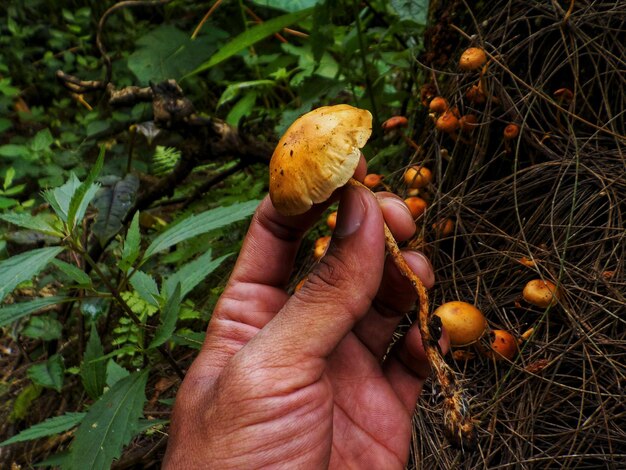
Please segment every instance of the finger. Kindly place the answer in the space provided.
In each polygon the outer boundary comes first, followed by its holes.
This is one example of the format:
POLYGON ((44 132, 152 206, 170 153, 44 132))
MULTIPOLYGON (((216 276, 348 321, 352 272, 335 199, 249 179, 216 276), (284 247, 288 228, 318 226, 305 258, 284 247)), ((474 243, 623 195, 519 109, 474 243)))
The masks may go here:
MULTIPOLYGON (((418 324, 414 323, 406 334, 394 346, 383 365, 384 373, 399 399, 410 413, 414 411, 419 395, 421 394, 424 382, 429 377, 431 370, 423 346, 418 324)), ((449 338, 444 329, 439 345, 445 355, 449 347, 449 338)))
MULTIPOLYGON (((415 307, 417 299, 417 294, 410 281, 402 275, 395 265, 392 258, 388 256, 385 262, 385 269, 379 290, 366 316, 355 326, 354 331, 356 335, 378 360, 382 359, 387 350, 396 327, 406 313, 415 307)), ((427 289, 432 288, 435 281, 433 269, 427 258, 422 254, 415 251, 403 250, 402 254, 410 268, 424 284, 427 289)))
POLYGON ((348 187, 343 194, 340 203, 337 224, 328 252, 309 275, 308 280, 302 288, 290 298, 284 307, 268 325, 250 342, 250 346, 267 353, 266 358, 273 366, 291 365, 315 358, 325 358, 367 311, 379 287, 383 269, 385 249, 382 213, 375 197, 367 189, 348 187))
POLYGON ((397 241, 404 241, 410 238, 415 233, 416 227, 415 222, 408 208, 402 199, 398 196, 389 192, 377 192, 375 194, 383 213, 384 219, 391 231, 397 241))

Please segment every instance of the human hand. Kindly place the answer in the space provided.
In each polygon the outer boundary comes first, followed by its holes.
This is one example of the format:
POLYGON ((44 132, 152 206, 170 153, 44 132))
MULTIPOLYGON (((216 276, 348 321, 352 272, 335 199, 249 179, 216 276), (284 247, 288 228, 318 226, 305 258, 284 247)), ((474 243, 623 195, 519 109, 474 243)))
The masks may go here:
MULTIPOLYGON (((316 221, 324 208, 316 207, 303 216, 285 217, 278 214, 266 196, 255 214, 231 278, 212 316, 203 348, 189 370, 177 396, 164 468, 385 468, 404 468, 408 458, 412 414, 429 369, 416 325, 386 354, 397 324, 417 299, 414 289, 385 256, 383 217, 398 240, 406 240, 415 232, 415 224, 400 198, 389 193, 378 193, 377 198, 364 189, 346 187, 342 193, 337 224, 327 255, 316 265, 302 289, 290 297, 285 291, 303 233, 316 221)), ((427 259, 417 252, 402 252, 409 265, 429 289, 434 283, 434 275, 427 259)), ((448 346, 445 334, 440 345, 448 346)))

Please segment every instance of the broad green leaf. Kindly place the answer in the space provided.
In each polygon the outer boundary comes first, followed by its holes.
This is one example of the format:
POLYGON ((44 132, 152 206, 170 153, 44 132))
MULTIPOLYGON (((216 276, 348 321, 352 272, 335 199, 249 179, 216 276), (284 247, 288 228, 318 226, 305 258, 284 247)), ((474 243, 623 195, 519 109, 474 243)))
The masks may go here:
POLYGON ((25 158, 30 155, 30 151, 28 147, 24 145, 12 144, 8 144, 0 146, 0 157, 15 158, 25 158))
POLYGON ((13 304, 0 307, 0 327, 11 323, 23 317, 31 314, 50 306, 70 300, 70 297, 60 296, 56 296, 52 297, 48 297, 40 298, 30 301, 13 304))
POLYGON ((99 184, 94 183, 103 166, 104 160, 105 147, 102 145, 99 155, 95 164, 91 169, 86 179, 80 185, 72 196, 68 209, 67 222, 71 230, 82 221, 87 207, 99 189, 99 184))
POLYGON ((22 335, 32 338, 48 341, 61 338, 62 330, 62 324, 57 320, 48 316, 36 316, 31 318, 25 328, 21 332, 22 335))
POLYGON ((313 7, 318 4, 323 3, 324 0, 252 0, 252 3, 263 7, 267 7, 281 10, 289 12, 294 12, 313 7))
POLYGON ((274 18, 251 28, 239 35, 224 46, 206 62, 187 75, 190 76, 197 74, 210 68, 228 59, 243 50, 290 25, 296 23, 310 15, 314 8, 307 9, 274 18))
POLYGON ((71 173, 67 182, 59 187, 47 190, 42 193, 43 197, 51 206, 59 218, 65 222, 67 222, 70 203, 74 194, 81 184, 75 174, 71 173))
POLYGON ((225 255, 212 261, 212 252, 210 251, 181 267, 176 273, 167 278, 163 285, 163 291, 164 295, 169 295, 177 284, 181 284, 181 300, 195 287, 201 282, 223 262, 226 258, 230 257, 233 253, 225 255))
POLYGON ((179 79, 202 63, 207 56, 214 53, 221 39, 225 39, 228 34, 213 25, 211 28, 205 28, 200 36, 194 40, 190 38, 188 33, 182 31, 171 25, 161 25, 139 39, 136 43, 135 51, 128 58, 128 66, 140 82, 147 85, 150 81, 159 82, 169 79, 179 79))
POLYGON ((174 331, 180 310, 181 294, 181 284, 177 283, 171 295, 167 300, 165 306, 161 311, 161 322, 157 328, 155 335, 148 348, 156 348, 169 340, 174 331))
POLYGON ((104 354, 104 350, 102 345, 94 323, 92 323, 90 336, 86 346, 80 373, 82 382, 86 392, 93 399, 97 399, 103 392, 106 381, 106 371, 107 369, 105 361, 98 361, 104 354))
POLYGON ((22 282, 29 280, 39 272, 64 249, 61 247, 48 247, 46 248, 37 249, 17 255, 0 262, 0 302, 22 282))
POLYGON ((59 259, 53 259, 52 263, 77 284, 80 286, 89 286, 92 282, 90 277, 83 270, 72 264, 63 261, 59 259))
POLYGON ((391 9, 399 17, 401 21, 408 21, 426 26, 429 6, 429 0, 390 0, 390 5, 391 9))
POLYGON ((149 275, 142 271, 135 271, 130 278, 130 283, 144 301, 154 306, 159 306, 159 297, 160 299, 159 290, 156 281, 149 275))
POLYGON ((51 146, 54 141, 54 139, 50 131, 51 130, 47 128, 38 132, 33 138, 30 144, 31 149, 35 152, 40 152, 46 150, 51 146))
POLYGON ((71 457, 63 463, 63 469, 73 469, 108 470, 113 460, 120 456, 124 445, 128 443, 137 430, 139 418, 141 417, 145 400, 145 388, 149 373, 147 369, 141 372, 134 373, 119 381, 93 404, 80 424, 71 447, 71 457))
POLYGON ((70 412, 60 416, 50 418, 27 429, 22 431, 16 435, 0 443, 0 447, 19 442, 22 442, 50 436, 61 433, 70 429, 79 424, 86 414, 83 412, 70 412))
POLYGON ((128 230, 124 241, 122 255, 120 260, 117 266, 123 271, 127 271, 138 258, 140 250, 140 242, 141 238, 139 224, 139 212, 136 212, 128 230))
POLYGON ((5 221, 17 226, 41 232, 51 236, 63 237, 63 233, 55 229, 50 223, 54 222, 44 215, 40 215, 34 216, 27 213, 8 213, 6 214, 0 214, 0 219, 5 220, 5 221))
POLYGON ((27 376, 36 384, 47 388, 51 388, 59 392, 61 391, 63 384, 63 379, 64 367, 62 359, 60 355, 57 354, 52 356, 45 362, 41 364, 36 364, 29 367, 27 371, 27 376))
POLYGON ((93 231, 103 246, 108 240, 116 235, 122 228, 124 218, 134 202, 136 194, 139 188, 139 180, 134 174, 128 174, 122 179, 116 178, 111 181, 107 180, 96 194, 92 204, 99 210, 93 227, 93 231))
POLYGON ((117 364, 113 359, 109 359, 106 364, 106 385, 111 388, 120 380, 130 375, 127 369, 117 364))
POLYGON ((193 215, 174 226, 166 230, 157 237, 153 241, 144 254, 145 259, 178 243, 193 237, 230 224, 250 216, 254 212, 260 201, 254 200, 243 203, 234 204, 230 206, 217 208, 195 215, 193 215))

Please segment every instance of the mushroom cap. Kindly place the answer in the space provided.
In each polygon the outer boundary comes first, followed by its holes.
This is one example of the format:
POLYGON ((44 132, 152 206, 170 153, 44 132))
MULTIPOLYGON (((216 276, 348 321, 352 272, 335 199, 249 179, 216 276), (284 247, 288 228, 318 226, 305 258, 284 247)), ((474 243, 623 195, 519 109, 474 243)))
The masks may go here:
POLYGON ((516 338, 510 333, 504 330, 493 330, 493 340, 491 346, 492 350, 496 353, 493 357, 497 360, 505 358, 510 360, 514 358, 518 350, 518 343, 516 338))
POLYGON ((459 63, 459 67, 463 70, 469 71, 479 69, 487 60, 486 52, 482 49, 477 47, 470 47, 463 52, 460 58, 459 63))
POLYGON ((548 280, 534 279, 527 283, 523 290, 523 298, 528 302, 540 308, 546 308, 549 306, 553 306, 557 304, 561 296, 561 291, 557 288, 555 284, 548 280))
POLYGON ((296 215, 304 213, 315 203, 320 203, 328 199, 334 190, 342 186, 352 177, 358 165, 362 148, 370 137, 372 130, 372 117, 369 111, 343 104, 321 107, 299 117, 288 129, 280 140, 273 154, 270 164, 270 197, 275 208, 283 215, 296 215))
POLYGON ((434 315, 439 316, 445 329, 448 331, 451 346, 463 346, 471 344, 478 340, 484 333, 487 327, 487 323, 485 318, 481 312, 477 308, 470 304, 462 301, 453 301, 442 304, 434 311, 434 315))

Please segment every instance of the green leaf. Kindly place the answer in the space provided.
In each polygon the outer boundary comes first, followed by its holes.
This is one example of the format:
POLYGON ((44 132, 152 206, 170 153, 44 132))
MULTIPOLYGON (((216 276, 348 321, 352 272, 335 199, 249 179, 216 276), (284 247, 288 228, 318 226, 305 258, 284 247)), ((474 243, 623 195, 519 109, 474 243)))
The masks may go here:
POLYGON ((13 407, 10 414, 9 419, 10 422, 14 422, 24 418, 27 416, 32 403, 41 395, 42 387, 34 383, 24 387, 13 403, 13 407))
POLYGON ((264 80, 259 80, 239 82, 228 86, 227 87, 222 94, 218 102, 217 106, 218 108, 224 104, 234 99, 238 96, 240 92, 256 88, 262 88, 275 85, 275 82, 272 80, 262 79, 264 80))
POLYGON ((15 158, 25 158, 30 155, 30 151, 28 147, 24 145, 11 144, 8 144, 0 146, 0 157, 15 158))
POLYGON ((260 201, 254 200, 243 203, 234 204, 230 206, 217 208, 195 215, 193 215, 174 226, 166 230, 157 237, 153 241, 144 254, 145 259, 178 243, 193 237, 230 224, 250 216, 254 212, 260 201))
POLYGON ((42 215, 33 216, 27 213, 9 213, 5 214, 0 214, 0 219, 5 220, 5 221, 17 226, 41 232, 51 236, 55 236, 60 238, 63 237, 63 233, 53 228, 50 218, 42 214, 42 215))
POLYGON ((105 147, 101 146, 99 155, 95 164, 91 169, 85 181, 81 183, 72 196, 68 209, 67 222, 71 231, 76 225, 81 223, 88 205, 91 201, 99 189, 100 185, 94 182, 102 169, 104 160, 105 147))
POLYGON ((6 171, 3 184, 3 190, 6 190, 5 191, 11 186, 16 173, 14 167, 9 167, 6 171))
POLYGON ((48 316, 38 316, 31 318, 28 324, 21 332, 22 335, 32 338, 48 341, 61 338, 62 332, 62 324, 57 320, 48 316))
POLYGON ((53 297, 48 297, 40 298, 30 301, 13 304, 0 307, 0 327, 11 323, 23 317, 36 312, 50 306, 70 300, 70 297, 60 296, 53 297))
POLYGON ((130 375, 130 373, 123 367, 117 364, 113 359, 109 359, 106 365, 106 385, 111 388, 120 380, 130 375))
POLYGON ((230 58, 242 50, 254 45, 258 42, 292 24, 296 23, 310 15, 314 8, 307 9, 274 18, 251 28, 239 35, 224 46, 219 49, 208 61, 201 65, 185 77, 195 75, 212 67, 230 58))
POLYGON ((391 10, 397 14, 401 21, 408 21, 426 26, 427 21, 429 4, 429 0, 390 0, 390 4, 391 10))
POLYGON ((36 384, 47 388, 51 388, 59 392, 61 391, 63 384, 63 379, 64 367, 62 359, 60 355, 57 354, 52 356, 44 363, 31 366, 27 371, 27 376, 36 384))
POLYGON ((293 12, 316 6, 316 5, 324 2, 324 0, 252 0, 252 3, 263 7, 267 7, 281 10, 289 12, 293 12))
POLYGON ((39 272, 64 249, 61 247, 48 247, 46 248, 37 249, 17 255, 0 262, 0 302, 22 282, 29 280, 39 272))
POLYGON ((165 306, 161 311, 161 322, 157 329, 154 337, 149 346, 149 348, 156 348, 169 340, 174 331, 180 310, 181 294, 181 284, 177 283, 171 296, 169 297, 165 306))
POLYGON ((105 361, 98 361, 104 354, 104 350, 102 345, 94 322, 92 325, 89 340, 86 346, 80 373, 82 382, 86 392, 92 399, 96 399, 102 395, 106 381, 106 377, 107 367, 105 361))
POLYGON ((78 425, 87 413, 81 412, 70 412, 61 416, 53 417, 35 425, 0 443, 0 447, 19 442, 22 442, 50 436, 66 431, 78 425))
POLYGON ((140 248, 140 242, 141 238, 139 224, 139 212, 136 212, 134 216, 127 232, 125 242, 124 240, 122 255, 120 260, 117 266, 123 271, 127 271, 133 264, 139 256, 140 248))
POLYGON ((81 269, 76 266, 63 261, 58 259, 52 260, 52 264, 58 268, 78 285, 83 287, 88 286, 92 284, 91 278, 81 269))
POLYGON ((149 275, 139 270, 134 272, 130 278, 130 283, 144 301, 154 306, 159 306, 159 297, 160 299, 159 290, 156 281, 149 275))
POLYGON ((46 190, 42 194, 44 198, 51 206, 59 218, 65 222, 67 222, 70 203, 74 194, 81 184, 75 174, 71 173, 67 182, 61 186, 53 189, 46 190))
POLYGON ((238 127, 240 121, 243 116, 247 116, 253 108, 256 102, 258 94, 254 92, 249 92, 244 95, 231 109, 228 114, 226 118, 227 123, 234 127, 238 127))
POLYGON ((110 468, 112 461, 120 456, 123 446, 127 444, 136 432, 146 398, 145 389, 149 370, 134 373, 119 381, 93 404, 80 424, 71 447, 71 457, 63 463, 63 469, 77 469, 106 470, 110 468))
POLYGON ((195 349, 200 350, 205 339, 206 333, 204 332, 196 332, 191 330, 187 328, 180 328, 172 337, 172 339, 175 343, 191 347, 195 349))
POLYGON ((50 129, 46 128, 38 132, 32 140, 30 144, 31 149, 35 152, 40 152, 46 150, 51 146, 54 141, 54 139, 51 133, 50 129))
POLYGON ((163 285, 163 291, 164 295, 169 295, 177 284, 181 284, 181 300, 195 287, 201 282, 221 264, 224 260, 232 255, 232 253, 223 256, 212 261, 212 252, 210 251, 181 267, 176 273, 167 278, 163 285))
POLYGON ((227 36, 225 32, 214 26, 205 29, 200 37, 194 40, 190 38, 188 33, 182 31, 170 25, 162 25, 142 37, 137 41, 135 51, 128 57, 128 67, 142 84, 148 84, 148 82, 159 82, 169 79, 178 79, 198 66, 206 57, 217 49, 219 41, 227 36))
POLYGON ((93 227, 93 231, 103 246, 107 241, 118 233, 123 227, 123 221, 134 202, 136 194, 139 188, 139 180, 134 174, 128 174, 122 179, 116 179, 110 183, 104 184, 97 193, 93 201, 93 205, 99 210, 93 227))

